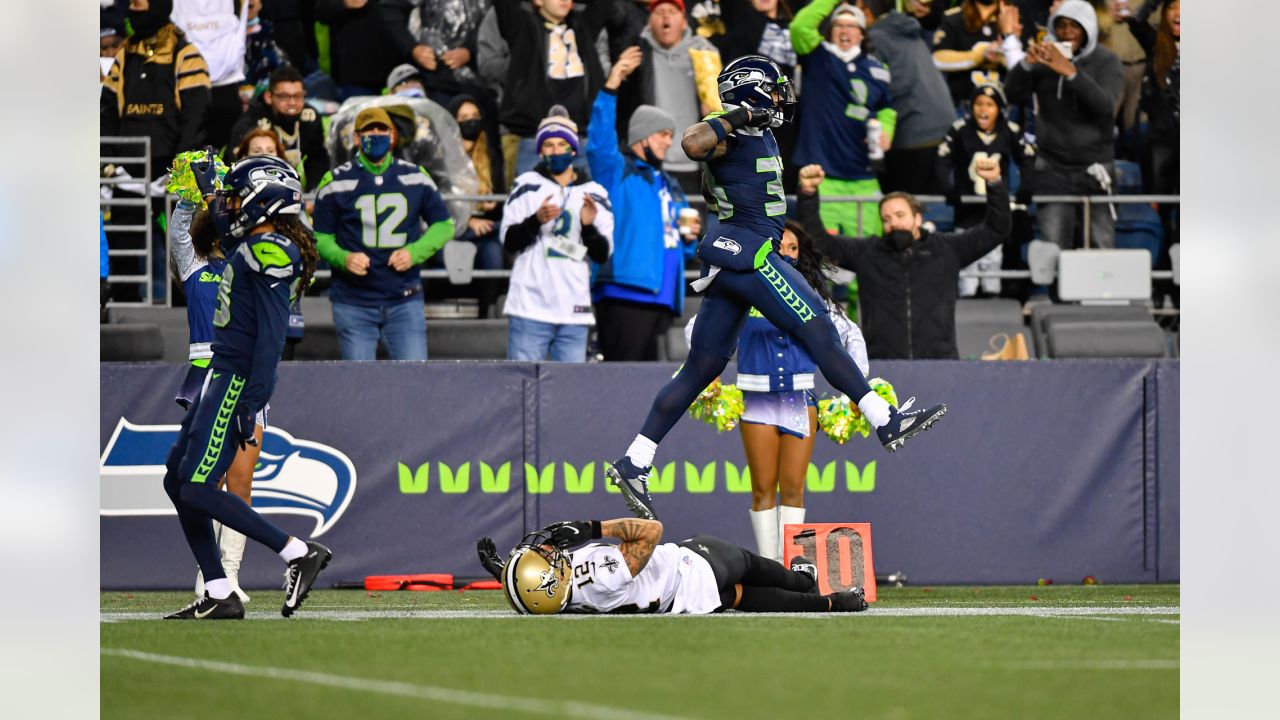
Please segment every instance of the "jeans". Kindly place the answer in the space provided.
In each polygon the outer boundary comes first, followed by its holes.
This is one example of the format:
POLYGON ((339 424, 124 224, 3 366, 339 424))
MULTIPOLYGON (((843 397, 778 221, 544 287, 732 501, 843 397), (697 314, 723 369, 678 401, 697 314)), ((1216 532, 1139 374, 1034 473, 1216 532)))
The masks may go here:
POLYGON ((512 360, 541 362, 550 354, 550 360, 558 362, 585 362, 587 341, 589 326, 572 324, 552 324, 509 315, 509 340, 508 359, 512 360))
POLYGON ((378 308, 332 302, 334 322, 344 360, 375 360, 378 340, 382 340, 392 360, 424 360, 428 359, 425 316, 421 296, 415 296, 403 302, 378 308))
MULTIPOLYGON (((1035 192, 1039 195, 1099 195, 1106 194, 1100 184, 1082 168, 1078 169, 1060 166, 1041 156, 1035 160, 1036 179, 1035 192)), ((1044 241, 1053 242, 1064 250, 1074 249, 1076 228, 1083 206, 1073 203, 1039 203, 1037 216, 1044 241)), ((1090 212, 1090 248, 1115 248, 1115 220, 1112 215, 1111 206, 1105 203, 1093 203, 1090 212)), ((1114 162, 1102 163, 1110 177, 1115 178, 1114 162)))

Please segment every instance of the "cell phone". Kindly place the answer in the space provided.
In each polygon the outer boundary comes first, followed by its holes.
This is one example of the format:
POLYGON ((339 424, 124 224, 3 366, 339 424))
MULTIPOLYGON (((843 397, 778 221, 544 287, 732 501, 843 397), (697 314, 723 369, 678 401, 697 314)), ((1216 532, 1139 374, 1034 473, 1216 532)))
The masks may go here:
POLYGON ((1052 43, 1065 58, 1070 59, 1073 57, 1073 50, 1071 42, 1061 41, 1055 41, 1052 43))

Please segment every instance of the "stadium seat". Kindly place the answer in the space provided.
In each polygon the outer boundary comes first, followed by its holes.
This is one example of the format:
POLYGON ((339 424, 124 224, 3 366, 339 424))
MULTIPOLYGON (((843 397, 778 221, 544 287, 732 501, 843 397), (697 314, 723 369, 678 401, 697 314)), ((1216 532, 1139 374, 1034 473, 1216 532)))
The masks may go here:
POLYGON ((164 360, 164 343, 159 325, 152 323, 110 323, 100 325, 100 362, 158 362, 164 360))
POLYGON ((1088 320, 1061 320, 1050 324, 1047 333, 1048 355, 1053 358, 1168 358, 1169 352, 1165 334, 1153 320, 1140 321, 1088 320))
POLYGON ((960 359, 980 359, 981 355, 992 350, 991 339, 1001 334, 1009 335, 1022 334, 1029 348, 1032 346, 1030 334, 1025 326, 1021 305, 1017 300, 1001 298, 986 299, 960 299, 956 306, 956 339, 960 359))
POLYGON ((1141 164, 1131 161, 1117 160, 1113 163, 1115 170, 1113 179, 1113 187, 1115 194, 1126 195, 1132 195, 1141 194, 1143 186, 1141 164))
POLYGON ((1164 240, 1164 229, 1157 211, 1149 205, 1141 204, 1117 204, 1117 219, 1115 225, 1115 248, 1120 249, 1144 249, 1150 251, 1153 268, 1164 240))
POLYGON ((156 326, 159 333, 162 349, 161 361, 173 363, 187 362, 189 355, 189 333, 186 309, 181 307, 120 307, 109 309, 108 314, 110 324, 143 324, 156 326))
POLYGON ((454 285, 467 285, 471 283, 473 277, 474 265, 477 249, 475 243, 463 241, 450 241, 444 245, 442 254, 443 262, 448 273, 450 283, 454 285))
POLYGON ((1158 329, 1148 308, 1138 305, 1101 306, 1085 305, 1071 305, 1040 303, 1032 306, 1032 313, 1030 323, 1036 356, 1043 358, 1053 357, 1050 351, 1048 339, 1048 325, 1059 322, 1089 322, 1104 323, 1142 322, 1158 329))
POLYGON ((431 320, 427 322, 428 354, 430 359, 505 359, 507 355, 508 339, 508 319, 467 319, 431 320))

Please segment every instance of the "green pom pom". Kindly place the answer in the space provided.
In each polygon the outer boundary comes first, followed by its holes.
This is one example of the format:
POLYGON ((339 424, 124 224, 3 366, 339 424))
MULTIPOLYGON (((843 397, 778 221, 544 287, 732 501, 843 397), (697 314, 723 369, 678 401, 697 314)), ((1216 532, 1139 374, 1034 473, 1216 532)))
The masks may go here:
POLYGON ((720 432, 731 430, 736 426, 745 410, 744 398, 741 390, 734 385, 723 385, 718 378, 700 394, 689 408, 690 416, 713 426, 720 432))
MULTIPOLYGON (((192 162, 204 159, 206 151, 200 150, 183 152, 176 156, 170 169, 170 175, 166 190, 184 200, 195 204, 201 208, 205 208, 205 201, 195 181, 194 174, 191 167, 192 162)), ((216 171, 220 180, 224 177, 228 169, 221 159, 215 156, 214 161, 216 171)))
MULTIPOLYGON (((843 394, 837 397, 821 399, 818 403, 818 418, 819 426, 830 439, 838 444, 845 444, 855 432, 865 438, 870 435, 872 427, 855 403, 843 394)), ((874 392, 894 406, 898 404, 896 392, 892 385, 883 379, 878 377, 870 380, 869 384, 874 392)))

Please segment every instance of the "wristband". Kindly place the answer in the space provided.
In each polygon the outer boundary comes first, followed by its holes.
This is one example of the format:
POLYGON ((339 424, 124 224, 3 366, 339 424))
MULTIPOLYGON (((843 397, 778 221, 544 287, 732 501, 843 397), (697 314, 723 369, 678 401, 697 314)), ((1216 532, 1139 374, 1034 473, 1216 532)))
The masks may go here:
POLYGON ((717 145, 726 140, 727 134, 723 124, 719 120, 719 118, 713 118, 707 121, 707 122, 715 134, 717 139, 717 145))
POLYGON ((595 540, 602 538, 602 523, 598 520, 589 521, 591 526, 590 535, 590 539, 595 540))
POLYGON ((720 117, 729 123, 731 129, 735 130, 744 127, 748 125, 750 121, 750 111, 744 107, 739 107, 720 117))

